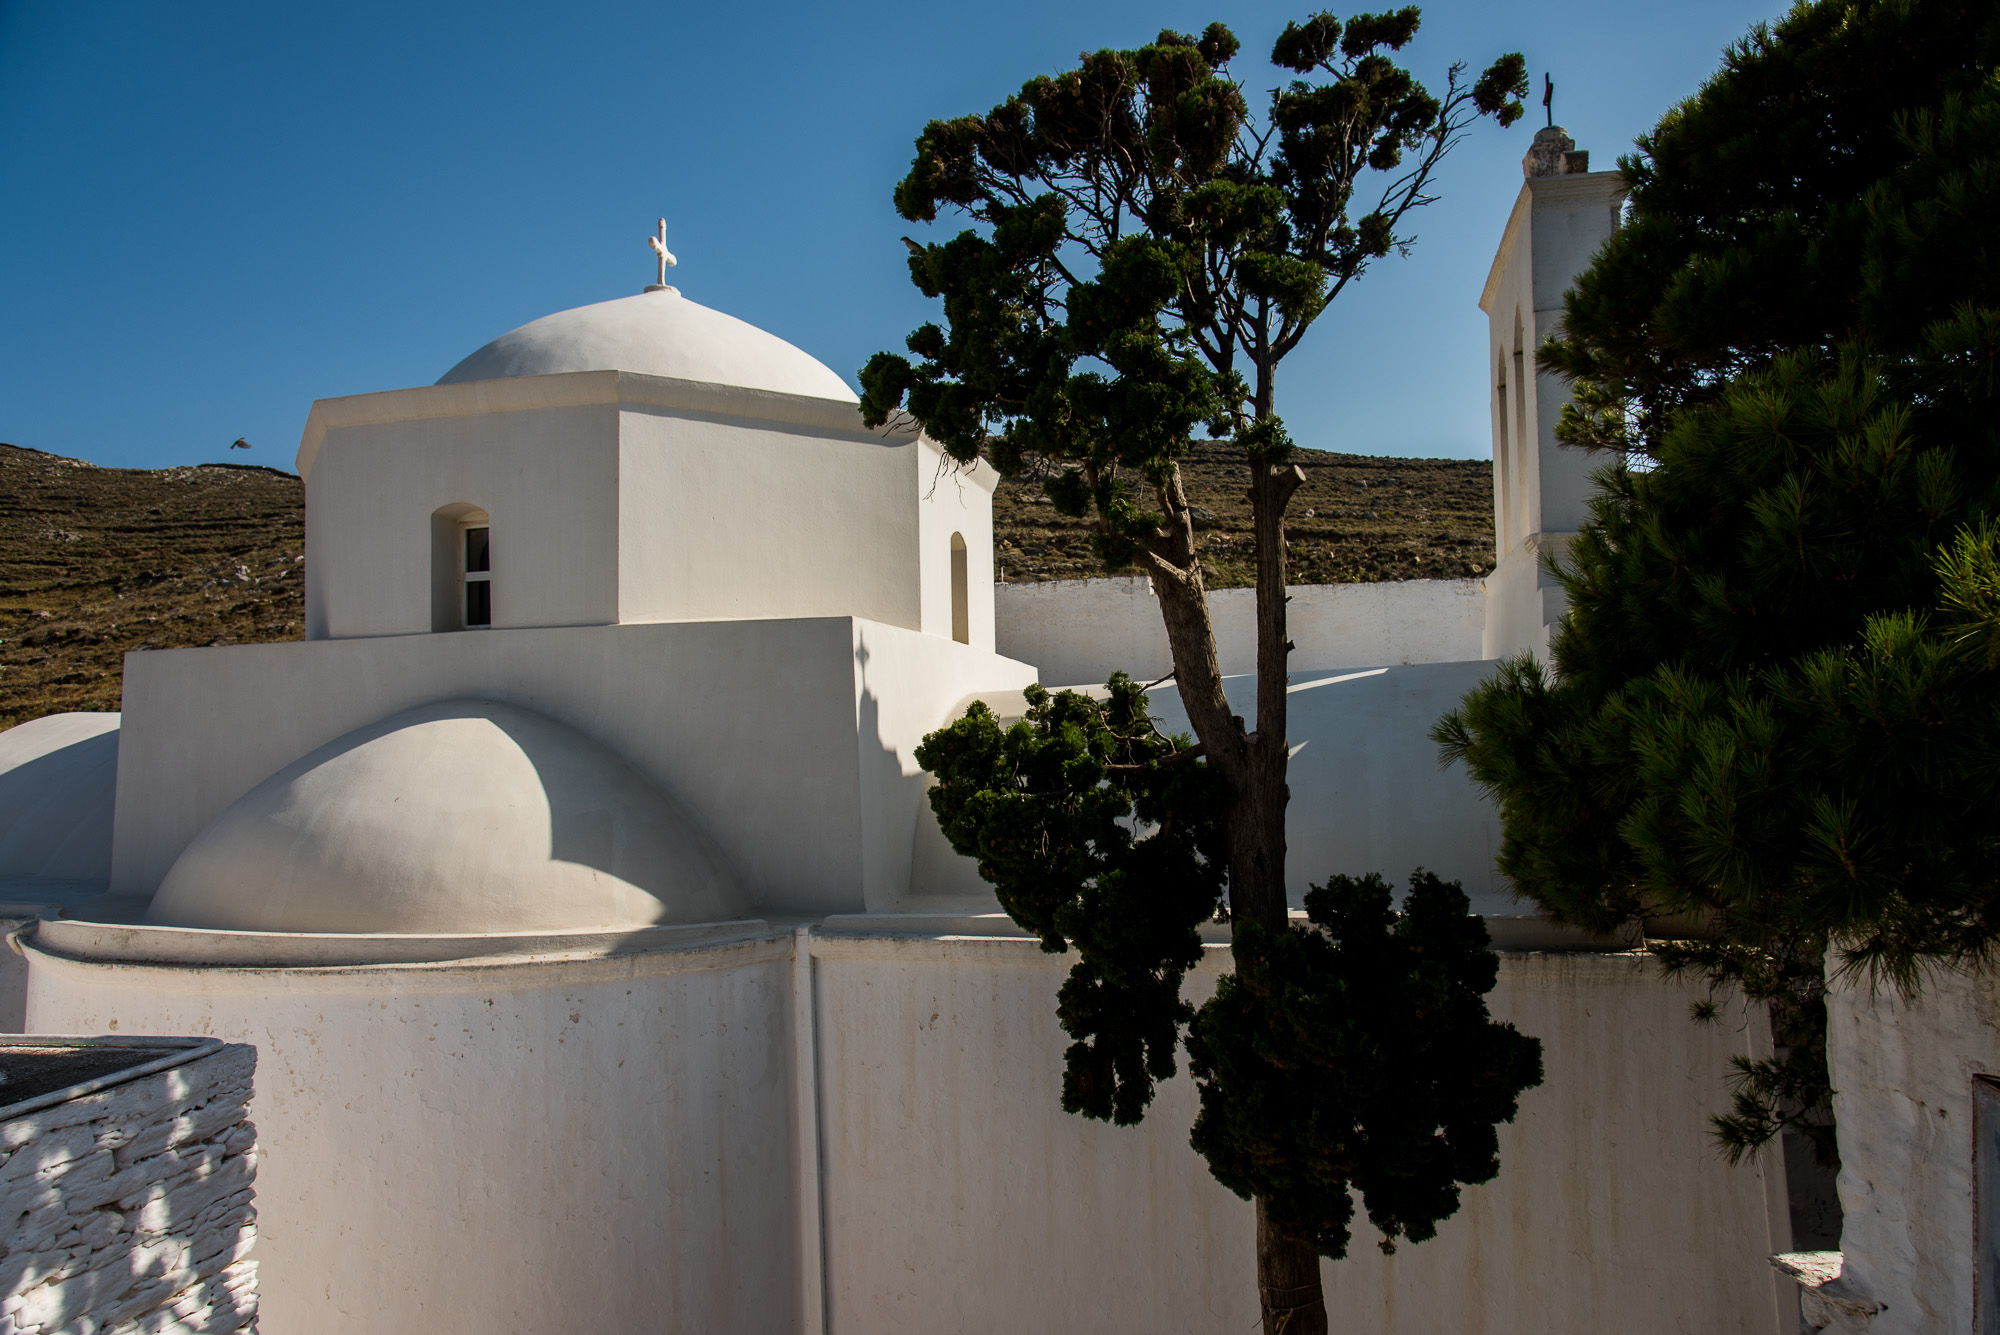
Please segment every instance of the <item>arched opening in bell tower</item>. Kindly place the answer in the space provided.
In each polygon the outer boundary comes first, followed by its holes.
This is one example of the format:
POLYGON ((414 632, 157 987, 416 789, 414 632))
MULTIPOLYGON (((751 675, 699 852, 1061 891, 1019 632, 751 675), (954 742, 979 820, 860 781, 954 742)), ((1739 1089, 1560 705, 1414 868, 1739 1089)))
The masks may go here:
POLYGON ((969 644, 969 599, 967 546, 961 533, 953 532, 950 541, 950 567, 952 622, 952 639, 963 644, 969 644))

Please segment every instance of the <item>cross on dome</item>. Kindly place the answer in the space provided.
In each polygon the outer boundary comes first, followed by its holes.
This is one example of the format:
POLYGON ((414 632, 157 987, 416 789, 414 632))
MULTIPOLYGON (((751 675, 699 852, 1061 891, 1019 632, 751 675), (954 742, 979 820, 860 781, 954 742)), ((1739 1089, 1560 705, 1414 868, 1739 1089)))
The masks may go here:
POLYGON ((670 290, 666 283, 666 268, 677 265, 677 259, 666 245, 666 224, 664 218, 658 220, 658 235, 646 238, 649 246, 656 254, 659 262, 658 279, 656 284, 649 286, 646 291, 670 290))

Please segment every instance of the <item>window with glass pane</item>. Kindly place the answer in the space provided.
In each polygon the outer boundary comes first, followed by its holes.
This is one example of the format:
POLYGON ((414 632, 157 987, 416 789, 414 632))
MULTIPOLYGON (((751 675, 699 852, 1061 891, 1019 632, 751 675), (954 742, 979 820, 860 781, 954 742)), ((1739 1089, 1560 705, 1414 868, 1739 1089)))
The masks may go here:
POLYGON ((465 624, 468 628, 488 627, 492 624, 490 578, 490 529, 485 526, 468 526, 465 530, 465 624))

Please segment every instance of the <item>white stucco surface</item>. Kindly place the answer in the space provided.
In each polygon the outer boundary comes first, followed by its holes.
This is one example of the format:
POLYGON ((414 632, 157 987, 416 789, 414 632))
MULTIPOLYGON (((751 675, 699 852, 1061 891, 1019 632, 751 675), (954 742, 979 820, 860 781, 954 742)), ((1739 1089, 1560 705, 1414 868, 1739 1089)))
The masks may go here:
POLYGON ((612 623, 618 619, 619 465, 615 403, 546 406, 421 420, 361 423, 327 432, 307 480, 305 570, 307 639, 333 639, 430 633, 432 628, 433 513, 444 506, 471 505, 491 516, 493 624, 501 628, 612 623))
MULTIPOLYGON (((1287 739, 1294 751, 1287 772, 1287 890, 1293 906, 1302 906, 1307 887, 1334 874, 1380 873, 1400 887, 1419 866, 1463 885, 1477 914, 1510 914, 1524 911, 1495 865, 1502 835, 1497 813, 1460 767, 1443 768, 1429 729, 1493 668, 1477 661, 1396 666, 1383 669, 1293 670, 1288 695, 1287 739)), ((1247 719, 1255 717, 1256 679, 1241 675, 1224 681, 1234 711, 1247 719)), ((1173 732, 1190 730, 1176 693, 1163 688, 1153 694, 1164 726, 1173 732)))
POLYGON ((440 378, 439 385, 585 371, 615 370, 850 402, 858 399, 842 378, 804 351, 744 321, 702 305, 671 289, 610 300, 557 312, 522 325, 472 353, 440 378))
POLYGON ((1549 628, 1567 609, 1561 590, 1539 569, 1539 555, 1575 532, 1586 518, 1590 473, 1607 461, 1557 443, 1554 432, 1570 393, 1562 377, 1540 373, 1535 367, 1535 349, 1562 331, 1562 295, 1616 228, 1626 187, 1620 172, 1604 171, 1529 178, 1521 187, 1478 303, 1488 317, 1489 341, 1485 378, 1493 423, 1496 569, 1487 581, 1490 609, 1479 657, 1502 658, 1526 651, 1546 658, 1549 628))
MULTIPOLYGON (((1460 767, 1443 768, 1427 733, 1494 665, 1477 661, 1356 669, 1294 670, 1288 691, 1289 789, 1286 823, 1288 896, 1294 907, 1302 906, 1308 888, 1334 874, 1380 873, 1400 887, 1419 866, 1463 885, 1476 913, 1502 916, 1529 912, 1494 866, 1502 834, 1497 813, 1460 767)), ((953 854, 926 803, 915 834, 911 879, 913 901, 897 908, 939 911, 997 911, 997 902, 970 860, 953 854)), ((1188 733, 1191 725, 1170 683, 1152 691, 1152 711, 1168 733, 1188 733)), ((1231 676, 1224 687, 1236 714, 1255 717, 1255 677, 1231 676)), ((982 697, 1002 720, 1018 717, 1025 707, 1017 692, 982 697)))
POLYGON ((959 702, 980 691, 1017 689, 1034 675, 1029 667, 935 636, 847 617, 798 620, 703 622, 458 633, 161 651, 128 655, 113 880, 124 894, 151 894, 192 840, 243 794, 292 762, 339 737, 425 703, 454 698, 493 700, 538 711, 615 752, 708 831, 754 904, 782 913, 855 911, 905 895, 921 780, 913 748, 959 702))
POLYGON ((99 892, 108 881, 120 720, 119 713, 69 713, 46 716, 0 731, 0 902, 38 901, 99 892))
POLYGON ((1540 534, 1527 539, 1505 554, 1487 580, 1488 615, 1481 643, 1481 656, 1493 659, 1509 658, 1526 651, 1544 662, 1549 661, 1550 644, 1556 626, 1567 612, 1567 594, 1543 564, 1543 553, 1552 551, 1559 560, 1568 540, 1560 535, 1540 534))
POLYGON ((946 458, 938 447, 927 439, 911 458, 918 496, 918 545, 921 580, 919 629, 946 638, 953 637, 952 537, 957 534, 965 544, 969 645, 991 651, 996 645, 996 593, 992 533, 992 496, 999 474, 983 461, 968 469, 946 458))
POLYGON ((605 370, 440 386, 319 401, 309 418, 297 461, 307 481, 306 602, 307 639, 426 634, 435 629, 434 586, 451 592, 462 575, 454 568, 437 574, 433 515, 468 509, 484 512, 490 529, 492 622, 498 628, 853 614, 950 638, 949 537, 962 532, 972 554, 972 645, 991 648, 991 467, 941 472, 937 447, 909 429, 869 431, 852 403, 605 370))
POLYGON ((720 921, 742 915, 747 903, 725 861, 699 824, 609 749, 534 711, 490 701, 456 700, 418 707, 348 734, 279 770, 231 804, 180 854, 150 905, 149 919, 164 925, 273 932, 505 933, 720 921))
MULTIPOLYGON (((1291 658, 1294 670, 1460 661, 1480 658, 1481 633, 1487 614, 1479 580, 1417 581, 1289 587, 1288 633, 1297 647, 1291 658)), ((1045 686, 1099 684, 1120 669, 1142 681, 1157 679, 1171 667, 1171 657, 1157 601, 1145 576, 1001 585, 993 589, 998 652, 1038 666, 1045 686)), ((1208 594, 1219 659, 1226 675, 1255 671, 1255 590, 1226 588, 1208 594)))
POLYGON ((1889 984, 1873 989, 1865 979, 1838 981, 1829 990, 1829 1063, 1841 1155, 1842 1283, 1850 1293, 1885 1305, 1865 1328, 1872 1335, 1916 1335, 1920 1332, 1974 1330, 1976 1247, 1973 1076, 2000 1075, 2000 982, 1989 973, 1927 972, 1919 996, 1906 1000, 1889 984))
MULTIPOLYGON (((1185 1141, 1196 1101, 1186 1075, 1167 1082, 1142 1128, 1120 1128, 1063 1114, 1058 1107, 1063 1036, 1054 1020, 1054 996, 1069 963, 1025 941, 906 941, 815 936, 829 1331, 1191 1331, 1254 1329, 1256 1312, 1250 1207, 1216 1185, 1185 1141)), ((1544 1039, 1549 1080, 1525 1097, 1521 1119, 1502 1133, 1502 1177, 1467 1192, 1464 1207, 1433 1241, 1381 1258, 1364 1223, 1348 1260, 1323 1267, 1337 1329, 1372 1332, 1777 1332, 1763 1183, 1756 1169, 1728 1169, 1708 1141, 1707 1115, 1726 1107, 1725 1063, 1742 1036, 1729 1026, 1695 1027, 1685 1018, 1690 991, 1662 984, 1645 956, 1505 956, 1493 1011, 1544 1039)), ((1227 952, 1213 951, 1193 990, 1205 997, 1227 952)))
POLYGON ((698 1330, 756 1335, 795 1328, 799 1306, 787 1064, 791 937, 728 946, 524 963, 377 966, 371 969, 196 969, 79 962, 32 949, 32 1030, 215 1035, 257 1046, 259 1274, 263 1328, 298 1335, 469 1335, 530 1330, 698 1330))
MULTIPOLYGON (((1195 1099, 1185 1075, 1168 1082, 1141 1128, 1117 1128, 1062 1114, 1055 995, 1068 963, 1025 940, 798 934, 746 925, 738 943, 446 963, 279 969, 92 962, 86 926, 29 943, 32 1026, 86 1032, 177 1031, 257 1044, 262 1312, 271 1330, 464 1333, 506 1329, 697 1329, 732 1332, 826 1331, 1215 1330, 1255 1324, 1249 1207, 1214 1184, 1185 1142, 1195 1099), (821 1251, 802 1256, 800 1220, 818 1220, 821 1251)), ((1705 1119, 1726 1104, 1725 1065, 1744 1032, 1686 1021, 1689 990, 1662 983, 1649 957, 1616 955, 1505 955, 1493 1010, 1544 1040, 1548 1079, 1502 1136, 1502 1177, 1468 1195, 1436 1240, 1380 1258, 1363 1227, 1349 1259, 1323 1272, 1344 1328, 1371 1332, 1776 1331, 1765 1187, 1756 1169, 1729 1169, 1711 1149, 1705 1119)), ((1215 947, 1190 989, 1205 997, 1228 953, 1215 947)))

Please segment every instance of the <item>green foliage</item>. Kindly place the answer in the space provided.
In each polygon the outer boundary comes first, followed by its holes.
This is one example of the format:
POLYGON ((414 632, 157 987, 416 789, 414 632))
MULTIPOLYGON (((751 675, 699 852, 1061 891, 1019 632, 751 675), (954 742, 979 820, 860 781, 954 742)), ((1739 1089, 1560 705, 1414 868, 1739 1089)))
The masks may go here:
POLYGON ((1235 971, 1197 1015, 1180 994, 1186 972, 1201 959, 1200 923, 1218 916, 1224 884, 1220 781, 1185 739, 1162 736, 1147 713, 1144 688, 1119 673, 1103 699, 1030 687, 1025 717, 1004 729, 984 703, 924 741, 917 757, 939 779, 930 801, 953 848, 976 861, 1008 912, 1051 952, 1078 951, 1059 998, 1058 1018, 1074 1042, 1065 1054, 1064 1110, 1123 1124, 1140 1122, 1158 1081, 1173 1075, 1183 1025, 1203 1103, 1192 1141, 1227 1187, 1263 1198, 1276 1221, 1332 1258, 1345 1255, 1354 1189, 1385 1239, 1427 1240, 1458 1205, 1458 1184, 1488 1182, 1498 1169, 1495 1123, 1512 1119, 1520 1092, 1541 1082, 1539 1042, 1489 1020, 1484 999, 1495 983, 1498 962, 1460 887, 1419 871, 1399 917, 1383 879, 1335 877, 1306 898, 1312 928, 1236 924, 1235 971))
POLYGON ((1543 348, 1539 364, 1572 380, 1576 402, 1565 413, 1558 437, 1584 447, 1652 453, 1683 406, 1712 401, 1736 374, 1766 366, 1782 351, 1814 350, 1830 360, 1858 337, 1907 349, 1919 331, 1950 314, 1964 285, 1989 288, 2000 257, 1984 242, 1990 223, 1991 168, 1972 167, 1980 141, 1990 159, 1993 129, 1989 111, 1967 115, 1971 101, 1988 101, 2000 38, 2000 11, 1987 0, 1821 0, 1798 5, 1776 26, 1759 25, 1727 53, 1723 67, 1697 94, 1670 111, 1620 164, 1632 186, 1624 225, 1565 298, 1564 337, 1543 348))
POLYGON ((1716 993, 1732 986, 1745 996, 1766 1003, 1772 1028, 1774 1056, 1755 1060, 1739 1055, 1731 1058, 1732 1110, 1712 1119, 1716 1140, 1730 1163, 1737 1165, 1784 1130, 1802 1137, 1822 1164, 1835 1167, 1839 1161, 1830 1101, 1832 1092, 1827 1066, 1824 968, 1816 942, 1808 951, 1783 938, 1746 942, 1741 933, 1717 938, 1655 942, 1653 950, 1670 976, 1703 975, 1710 984, 1710 996, 1690 1007, 1698 1023, 1719 1023, 1725 1014, 1716 993))
MULTIPOLYGON (((861 372, 863 420, 878 426, 906 412, 955 460, 1037 477, 1059 512, 1093 522, 1095 555, 1111 568, 1141 563, 1159 594, 1182 699, 1202 747, 1157 734, 1138 686, 1118 676, 1105 700, 1031 690, 1026 718, 1005 731, 983 706, 925 742, 918 760, 940 779, 932 803, 955 850, 975 858, 1009 913, 1054 952, 1076 946, 1080 957, 1060 995, 1059 1018, 1075 1042, 1066 1056, 1064 1108, 1126 1124, 1141 1119, 1158 1080, 1173 1074, 1179 1029, 1193 1018, 1180 986, 1200 954, 1198 927, 1230 895, 1238 945, 1284 923, 1284 655, 1263 654, 1256 728, 1232 714, 1221 682, 1190 507, 1178 471, 1200 430, 1241 450, 1254 514, 1260 641, 1284 645, 1284 510, 1303 478, 1274 405, 1276 369, 1337 294, 1373 261, 1409 244, 1399 225, 1424 202, 1433 169, 1479 116, 1515 121, 1527 80, 1520 55, 1503 56, 1469 87, 1455 65, 1438 97, 1390 59, 1416 35, 1417 9, 1339 20, 1325 13, 1286 28, 1271 57, 1287 74, 1260 121, 1228 68, 1240 45, 1221 23, 1197 37, 1164 30, 1146 47, 1084 54, 1077 69, 1031 81, 990 113, 928 124, 894 200, 904 219, 927 223, 954 209, 975 225, 929 246, 908 239, 912 282, 943 305, 944 321, 914 330, 904 355, 879 352, 861 372), (1360 181, 1379 183, 1371 202, 1355 205, 1360 181)), ((1290 1236, 1260 1241, 1260 1275, 1291 1271, 1307 1240, 1290 1236)), ((1427 1237, 1435 1193, 1384 1209, 1388 1225, 1427 1237)), ((1311 1063, 1333 1049, 1272 1047, 1300 1036, 1264 1035, 1266 1056, 1311 1063)), ((1238 1091, 1219 1075, 1214 1096, 1224 1106, 1238 1091)), ((1243 1096, 1277 1098, 1268 1082, 1243 1096)))
POLYGON ((913 248, 909 271, 919 290, 943 303, 945 323, 924 325, 906 340, 911 357, 879 352, 861 372, 864 417, 874 425, 905 409, 958 461, 987 456, 1003 473, 1039 472, 1066 513, 1093 513, 1104 539, 1099 555, 1116 566, 1161 537, 1173 514, 1172 463, 1186 454, 1197 428, 1239 441, 1253 464, 1282 463, 1290 444, 1271 412, 1274 368, 1346 283, 1407 239, 1395 230, 1408 210, 1423 204, 1429 171, 1477 115, 1515 120, 1526 78, 1520 56, 1504 57, 1468 88, 1454 66, 1445 95, 1437 98, 1387 57, 1415 35, 1418 11, 1338 19, 1322 14, 1284 31, 1272 59, 1296 76, 1274 91, 1262 125, 1227 68, 1240 44, 1221 23, 1196 38, 1166 30, 1144 48, 1087 53, 1074 71, 1034 79, 990 113, 928 124, 895 201, 903 217, 925 223, 954 208, 980 225, 943 242, 913 248), (1385 183, 1367 211, 1353 217, 1354 190, 1372 172, 1385 183))
POLYGON ((1378 875, 1332 878, 1305 899, 1311 927, 1238 926, 1235 971, 1201 1010, 1188 1037, 1192 1069, 1200 1084, 1201 1110, 1191 1138, 1219 1181, 1241 1196, 1260 1198, 1274 1221, 1333 1259, 1346 1255, 1356 1190, 1388 1253, 1397 1237, 1426 1241, 1459 1206, 1459 1185, 1489 1182, 1499 1171, 1496 1124, 1514 1119, 1520 1093, 1542 1083, 1541 1043, 1489 1018, 1485 998, 1497 979, 1498 961, 1460 886, 1419 870, 1398 916, 1389 885, 1378 875))
POLYGON ((975 859, 1006 911, 1053 953, 1076 947, 1079 957, 1059 995, 1059 1020, 1075 1042, 1066 1054, 1063 1106, 1068 1111, 1131 1125, 1141 1119, 1157 1082, 1175 1073, 1179 1030, 1193 1015, 1180 993, 1183 977, 1202 957, 1198 926, 1217 915, 1225 882, 1221 821, 1224 801, 1217 777, 1183 738, 1163 736, 1147 713, 1144 688, 1118 673, 1101 701, 1076 692, 1029 688, 1026 717, 1004 730, 985 704, 974 702, 963 719, 924 739, 916 758, 937 780, 930 803, 955 851, 975 859))
POLYGON ((2000 793, 2000 553, 1992 520, 2000 503, 2000 280, 1988 222, 2000 205, 2000 10, 1948 0, 1820 0, 1734 48, 1722 72, 1643 141, 1632 175, 1632 218, 1568 296, 1566 338, 1543 346, 1541 365, 1574 377, 1579 411, 1565 414, 1565 439, 1639 455, 1601 470, 1589 520, 1554 569, 1571 602, 1546 674, 1529 658, 1506 664, 1433 734, 1500 802, 1505 827, 1500 865, 1522 891, 1562 919, 1601 929, 1647 915, 1692 914, 1717 935, 1662 949, 1663 962, 1770 1004, 1780 1053, 1739 1069, 1737 1108, 1717 1128, 1736 1157, 1791 1124, 1832 1157, 1824 1052, 1823 960, 1874 971, 1913 988, 1925 961, 1982 958, 2000 928, 2000 844, 1989 816, 2000 793))

